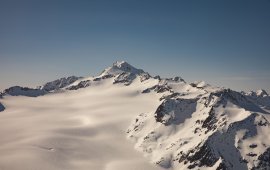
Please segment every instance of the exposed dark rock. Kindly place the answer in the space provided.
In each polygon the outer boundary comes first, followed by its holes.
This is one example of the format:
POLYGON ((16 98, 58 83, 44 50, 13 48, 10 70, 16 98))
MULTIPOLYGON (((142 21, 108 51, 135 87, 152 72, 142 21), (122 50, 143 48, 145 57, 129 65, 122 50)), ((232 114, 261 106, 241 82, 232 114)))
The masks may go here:
POLYGON ((146 89, 141 92, 144 93, 148 93, 152 91, 152 90, 158 93, 162 93, 167 91, 171 91, 171 87, 169 87, 169 86, 165 84, 166 85, 156 85, 152 87, 146 89))
POLYGON ((29 87, 27 87, 14 86, 9 88, 5 90, 4 89, 3 95, 20 96, 36 97, 44 95, 48 93, 47 91, 39 89, 27 88, 29 87))
POLYGON ((165 96, 162 96, 160 99, 160 101, 164 99, 165 99, 165 100, 174 98, 186 95, 184 94, 177 93, 173 93, 165 96))
POLYGON ((201 129, 197 127, 196 129, 195 127, 194 134, 195 134, 201 131, 201 129))
POLYGON ((211 167, 218 161, 219 157, 220 156, 215 155, 215 154, 210 147, 208 142, 206 142, 203 144, 201 143, 193 149, 191 150, 187 153, 186 154, 182 153, 179 160, 180 163, 186 160, 187 161, 191 164, 187 167, 190 169, 192 169, 196 167, 200 167, 204 166, 211 167))
POLYGON ((256 155, 258 154, 254 153, 251 152, 246 155, 252 157, 258 156, 256 155))
POLYGON ((257 144, 252 144, 248 146, 251 148, 256 148, 257 146, 257 144))
POLYGON ((217 126, 216 124, 218 120, 217 119, 215 116, 215 113, 213 107, 212 107, 209 113, 209 115, 204 121, 202 125, 202 128, 206 128, 207 130, 204 132, 207 133, 212 130, 214 130, 218 127, 217 126))
POLYGON ((191 83, 189 84, 193 87, 197 87, 197 84, 193 83, 191 83))
POLYGON ((148 73, 142 73, 138 76, 140 77, 140 81, 143 82, 147 80, 151 77, 148 73))
POLYGON ((269 122, 266 118, 262 117, 264 118, 262 120, 258 120, 260 121, 256 124, 259 126, 267 126, 268 124, 268 127, 270 123, 269 122))
POLYGON ((165 110, 164 112, 165 108, 165 104, 163 102, 157 109, 155 113, 155 117, 156 121, 162 123, 163 120, 162 120, 164 116, 165 112, 164 114, 165 110))
POLYGON ((152 91, 148 88, 144 90, 143 89, 142 93, 150 93, 152 91))
POLYGON ((0 112, 5 110, 5 108, 0 102, 0 112))
POLYGON ((170 91, 171 89, 172 88, 166 85, 163 86, 161 85, 162 86, 158 85, 157 87, 156 85, 155 91, 158 93, 162 93, 166 91, 170 91))
POLYGON ((161 77, 159 76, 155 76, 152 78, 156 79, 161 80, 161 77))
POLYGON ((184 79, 183 79, 180 77, 177 76, 173 78, 168 78, 164 80, 170 81, 181 82, 185 82, 184 79))
POLYGON ((168 99, 163 102, 157 109, 155 113, 155 117, 156 121, 161 123, 165 125, 166 126, 172 124, 178 124, 183 123, 186 119, 190 118, 192 113, 196 110, 197 100, 198 99, 182 99, 179 98, 175 99, 168 99))
POLYGON ((200 89, 204 89, 205 91, 205 88, 210 86, 210 85, 205 83, 204 81, 200 81, 198 82, 190 83, 189 85, 196 88, 200 89))
POLYGON ((110 78, 114 77, 114 75, 113 75, 107 74, 109 75, 105 75, 101 77, 94 78, 93 81, 98 81, 110 78))
POLYGON ((127 86, 131 84, 136 77, 136 75, 134 73, 124 72, 123 73, 117 76, 114 80, 113 84, 122 83, 127 86))
POLYGON ((254 170, 260 170, 258 169, 266 170, 270 169, 270 148, 268 148, 265 152, 258 157, 259 162, 257 166, 252 169, 254 170))
POLYGON ((77 90, 81 88, 84 88, 90 86, 90 80, 85 80, 87 81, 82 81, 76 85, 72 86, 66 89, 71 90, 77 90))
POLYGON ((66 87, 71 84, 78 80, 79 79, 83 77, 69 76, 71 77, 67 77, 66 79, 66 77, 55 80, 51 82, 46 83, 44 86, 40 87, 40 89, 47 91, 51 91, 58 90, 62 88, 66 87))

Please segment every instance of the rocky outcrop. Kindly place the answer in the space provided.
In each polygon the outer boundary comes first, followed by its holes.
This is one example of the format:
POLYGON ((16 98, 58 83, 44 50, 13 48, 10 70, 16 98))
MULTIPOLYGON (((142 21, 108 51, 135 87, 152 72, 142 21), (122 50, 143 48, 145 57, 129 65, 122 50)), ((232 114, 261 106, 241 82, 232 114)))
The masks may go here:
POLYGON ((90 80, 85 80, 87 81, 82 81, 80 82, 76 85, 71 86, 66 89, 68 90, 77 90, 81 88, 84 88, 90 86, 91 82, 90 80))
POLYGON ((164 101, 157 109, 155 113, 155 120, 167 126, 173 124, 178 124, 183 123, 186 119, 191 117, 192 113, 196 110, 197 100, 195 99, 182 99, 178 98, 176 99, 169 99, 164 101))
POLYGON ((36 97, 39 96, 47 94, 48 92, 44 90, 40 89, 35 89, 26 87, 14 86, 12 87, 11 87, 3 91, 3 95, 20 96, 36 97))
POLYGON ((260 169, 264 170, 265 168, 265 170, 270 169, 270 148, 267 148, 265 152, 258 157, 259 162, 257 166, 253 168, 253 170, 257 170, 257 169, 259 170, 260 169))
POLYGON ((95 81, 100 81, 106 79, 108 79, 114 77, 114 75, 107 74, 107 75, 97 77, 92 80, 95 81))
POLYGON ((131 84, 136 77, 137 76, 133 73, 125 72, 123 73, 122 73, 115 78, 113 84, 117 84, 122 83, 127 86, 131 84))
POLYGON ((5 110, 5 108, 0 102, 0 112, 1 112, 5 110))
POLYGON ((190 164, 186 167, 189 169, 192 169, 196 167, 200 167, 204 166, 209 167, 213 167, 218 160, 219 160, 220 156, 215 153, 215 152, 210 146, 210 145, 208 141, 204 143, 201 143, 195 147, 196 148, 190 150, 186 153, 181 152, 179 153, 180 157, 179 159, 175 159, 179 161, 179 163, 190 164))
POLYGON ((39 88, 42 90, 44 90, 49 92, 58 90, 66 87, 70 85, 79 79, 83 78, 82 77, 70 76, 71 77, 66 77, 55 80, 51 82, 49 82, 39 88))

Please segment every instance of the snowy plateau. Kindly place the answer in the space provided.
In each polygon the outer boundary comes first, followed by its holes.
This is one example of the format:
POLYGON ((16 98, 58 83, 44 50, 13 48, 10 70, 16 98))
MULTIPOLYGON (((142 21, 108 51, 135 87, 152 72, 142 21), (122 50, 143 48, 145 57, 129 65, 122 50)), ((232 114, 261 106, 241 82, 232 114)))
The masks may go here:
POLYGON ((77 77, 73 76, 56 80, 34 88, 15 86, 7 89, 0 93, 0 170, 165 170, 205 169, 224 170, 270 170, 270 97, 265 90, 259 90, 255 92, 239 92, 226 88, 214 87, 202 81, 188 83, 180 77, 170 78, 161 78, 157 76, 153 76, 141 69, 137 69, 126 62, 120 61, 105 69, 100 75, 92 77, 77 77))

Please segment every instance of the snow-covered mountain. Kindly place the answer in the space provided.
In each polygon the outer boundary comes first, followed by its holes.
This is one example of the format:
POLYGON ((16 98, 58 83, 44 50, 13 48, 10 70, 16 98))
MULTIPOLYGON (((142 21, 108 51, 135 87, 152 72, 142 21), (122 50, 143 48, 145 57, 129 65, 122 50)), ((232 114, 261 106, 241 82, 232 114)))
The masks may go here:
POLYGON ((257 92, 252 91, 247 93, 243 92, 241 93, 244 94, 246 96, 255 103, 268 110, 270 110, 270 97, 269 95, 265 90, 261 89, 259 90, 255 91, 257 92))
POLYGON ((47 91, 47 92, 54 91, 65 88, 66 87, 73 83, 79 79, 83 78, 84 77, 69 76, 71 77, 66 77, 55 80, 51 82, 49 82, 45 84, 44 85, 39 87, 39 89, 47 91))
MULTIPOLYGON (((62 78, 48 83, 35 89, 18 87, 12 87, 3 91, 0 106, 1 113, 17 113, 21 109, 40 111, 56 109, 55 115, 46 116, 46 120, 50 122, 56 117, 57 126, 50 127, 46 124, 42 126, 40 139, 44 138, 47 140, 24 140, 23 146, 34 145, 54 152, 61 161, 71 161, 70 165, 54 164, 51 159, 47 160, 47 169, 86 169, 90 167, 97 169, 104 169, 99 162, 90 165, 88 160, 83 160, 87 158, 95 162, 93 155, 102 160, 108 169, 125 169, 130 168, 130 164, 125 164, 123 160, 127 159, 132 155, 138 159, 136 154, 122 154, 122 148, 129 148, 127 143, 119 137, 125 135, 132 141, 136 149, 142 152, 146 159, 156 165, 155 169, 173 169, 177 170, 188 169, 227 169, 231 170, 258 169, 270 169, 270 113, 270 97, 264 89, 256 92, 239 92, 224 88, 214 87, 202 81, 187 83, 182 77, 166 78, 154 77, 141 69, 137 69, 126 62, 117 62, 103 71, 100 75, 93 77, 74 77, 62 78), (63 135, 74 140, 74 136, 81 138, 75 140, 82 146, 75 146, 71 143, 59 147, 56 138, 64 139, 63 135), (38 103, 36 107, 25 104, 13 103, 20 98, 11 96, 27 96, 25 100, 38 103), (118 164, 110 164, 113 155, 120 155, 118 164), (75 153, 63 157, 63 153, 67 152, 71 147, 75 153), (114 133, 108 142, 106 135, 94 136, 103 133, 108 135, 114 133), (49 102, 55 100, 61 103, 55 105, 49 102), (74 126, 79 119, 83 124, 74 126), (107 147, 120 149, 113 149, 114 153, 108 155, 112 150, 107 147), (61 120, 65 122, 63 126, 59 127, 61 120), (74 118, 76 118, 76 122, 68 122, 74 118), (99 151, 105 148, 106 153, 99 151), (93 145, 89 146, 85 139, 93 145), (48 137, 48 134, 56 135, 48 137), (111 112, 115 114, 105 114, 111 112), (45 141, 50 141, 47 145, 45 141), (117 139, 113 137, 118 135, 117 139), (87 147, 85 149, 79 147, 87 147)), ((13 166, 5 162, 9 157, 0 157, 0 166, 11 170, 13 166)), ((131 165, 136 169, 151 169, 150 165, 140 163, 131 165)), ((9 140, 0 141, 0 150, 10 151, 10 147, 4 147, 9 140)), ((33 152, 29 155, 45 156, 43 152, 33 152)), ((4 126, 0 123, 1 133, 5 133, 5 129, 11 126, 4 126)), ((27 127, 24 132, 28 135, 33 133, 27 127)), ((28 167, 33 168, 30 157, 28 167)), ((22 143, 13 146, 19 147, 22 143)), ((20 138, 19 135, 13 138, 20 138)), ((8 120, 6 116, 2 118, 8 120)))
POLYGON ((18 86, 14 86, 4 90, 4 91, 0 93, 0 96, 10 95, 13 96, 22 96, 35 97, 44 95, 49 93, 56 92, 63 90, 68 86, 73 83, 79 79, 83 78, 82 77, 70 76, 71 77, 66 77, 55 80, 47 83, 41 86, 39 86, 35 88, 24 87, 18 86))
POLYGON ((7 95, 16 96, 24 96, 35 97, 43 95, 47 93, 45 90, 33 88, 23 87, 18 86, 14 86, 4 90, 1 94, 1 96, 7 95))

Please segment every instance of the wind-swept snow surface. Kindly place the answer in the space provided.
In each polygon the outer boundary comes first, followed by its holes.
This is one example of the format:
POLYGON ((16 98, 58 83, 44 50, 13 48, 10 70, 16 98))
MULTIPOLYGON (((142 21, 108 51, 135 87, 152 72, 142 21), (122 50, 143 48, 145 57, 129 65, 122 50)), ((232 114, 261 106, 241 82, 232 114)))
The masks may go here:
POLYGON ((147 161, 141 154, 134 150, 133 144, 126 140, 126 136, 125 131, 131 121, 138 113, 151 111, 160 103, 154 94, 140 96, 139 89, 134 86, 112 86, 110 81, 85 89, 57 94, 52 94, 35 98, 26 97, 22 96, 16 97, 9 96, 1 101, 7 108, 4 112, 0 112, 0 170, 19 170, 23 169, 28 170, 32 169, 37 170, 57 170, 62 169, 69 170, 117 170, 121 169, 138 170, 149 170, 160 169, 147 161))

